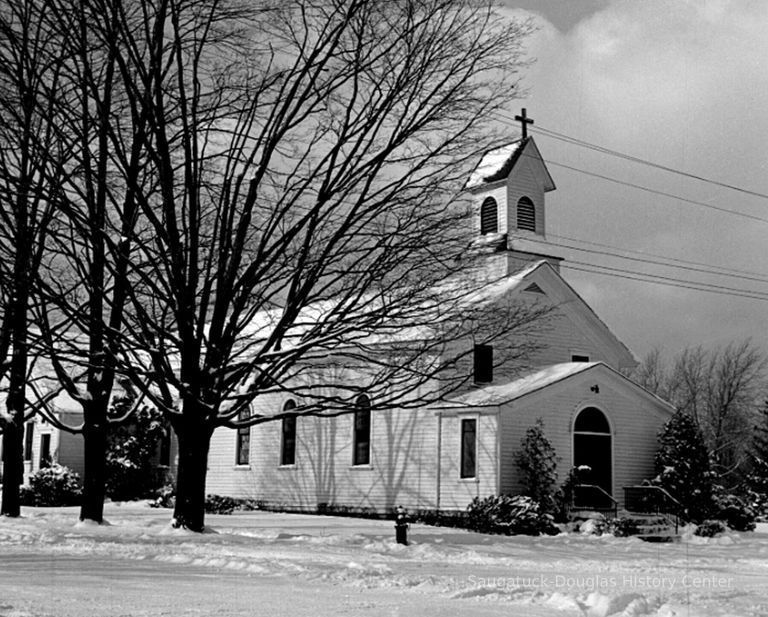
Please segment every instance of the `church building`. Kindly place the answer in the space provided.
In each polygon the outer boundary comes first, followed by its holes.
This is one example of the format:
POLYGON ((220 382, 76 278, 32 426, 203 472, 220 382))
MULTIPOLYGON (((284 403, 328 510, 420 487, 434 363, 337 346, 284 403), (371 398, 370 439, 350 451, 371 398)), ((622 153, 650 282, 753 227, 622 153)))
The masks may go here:
MULTIPOLYGON (((365 395, 360 396, 357 411, 331 418, 296 416, 237 430, 222 428, 214 433, 210 450, 206 492, 256 500, 271 506, 300 511, 336 510, 388 512, 400 504, 411 510, 462 510, 476 497, 518 493, 523 489, 514 459, 527 430, 541 418, 545 433, 557 452, 559 480, 563 481, 572 467, 585 465, 592 469, 587 479, 597 493, 623 507, 623 489, 651 478, 658 434, 675 409, 625 376, 637 363, 634 356, 559 273, 561 260, 546 239, 546 195, 556 187, 534 140, 524 132, 522 138, 485 154, 470 176, 465 187, 476 204, 473 250, 480 255, 486 275, 503 281, 504 300, 542 303, 552 307, 553 319, 539 335, 538 348, 527 360, 527 370, 510 376, 494 374, 492 346, 474 346, 474 383, 447 401, 415 410, 375 410, 365 395)), ((260 413, 284 413, 297 405, 289 396, 267 395, 253 403, 260 413)))

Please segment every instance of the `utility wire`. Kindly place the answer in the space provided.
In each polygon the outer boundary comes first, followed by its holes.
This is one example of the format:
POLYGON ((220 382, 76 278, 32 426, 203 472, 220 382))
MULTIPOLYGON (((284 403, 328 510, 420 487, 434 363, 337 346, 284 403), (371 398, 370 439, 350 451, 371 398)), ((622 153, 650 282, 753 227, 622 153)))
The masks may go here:
POLYGON ((711 269, 687 265, 678 265, 645 258, 641 258, 622 255, 614 252, 584 248, 568 244, 549 242, 547 243, 557 247, 564 248, 597 255, 608 256, 639 263, 643 263, 671 268, 675 268, 684 270, 694 272, 717 276, 727 276, 753 282, 768 283, 768 278, 721 272, 717 272, 711 269))
MULTIPOLYGON (((768 223, 768 219, 754 215, 724 208, 678 195, 655 189, 642 185, 629 182, 612 177, 548 159, 544 159, 547 164, 566 169, 592 177, 657 195, 706 208, 726 214, 764 223, 768 223)), ((763 197, 762 194, 756 193, 730 185, 723 185, 743 192, 752 194, 763 197)), ((503 123, 514 127, 513 121, 502 120, 503 123)), ((684 174, 687 172, 679 172, 684 174)), ((763 196, 768 198, 768 195, 763 196)))
POLYGON ((654 168, 685 177, 752 196, 761 198, 768 199, 768 194, 759 192, 680 170, 631 155, 617 151, 581 140, 539 126, 532 130, 540 133, 544 136, 548 137, 589 149, 605 154, 654 168))
MULTIPOLYGON (((747 270, 743 270, 715 265, 703 262, 682 259, 645 251, 629 249, 568 236, 546 233, 547 238, 554 238, 607 249, 617 250, 629 254, 640 255, 646 257, 652 257, 682 264, 702 267, 722 271, 711 273, 723 276, 733 274, 740 275, 760 277, 764 277, 765 273, 747 270)), ((661 265, 672 265, 661 262, 661 265)), ((768 280, 768 278, 760 280, 768 280)))
MULTIPOLYGON (((539 125, 532 125, 529 130, 550 138, 582 147, 598 152, 654 168, 685 177, 760 198, 768 199, 768 194, 755 191, 681 170, 615 150, 558 132, 539 125)), ((519 124, 519 122, 503 112, 495 112, 509 123, 519 124)))
POLYGON ((722 295, 768 301, 768 294, 761 294, 761 292, 695 282, 677 278, 661 276, 623 269, 576 261, 567 261, 561 264, 563 268, 590 273, 616 277, 628 280, 650 283, 685 289, 714 293, 722 295))

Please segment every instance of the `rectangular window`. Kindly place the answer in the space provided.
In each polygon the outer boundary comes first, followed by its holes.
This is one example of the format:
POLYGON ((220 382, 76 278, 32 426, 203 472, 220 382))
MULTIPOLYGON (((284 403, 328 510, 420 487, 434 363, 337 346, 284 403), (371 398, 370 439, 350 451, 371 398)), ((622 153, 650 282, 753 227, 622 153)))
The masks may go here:
MULTIPOLYGON (((248 465, 250 461, 249 457, 250 443, 250 427, 237 427, 236 456, 236 465, 248 465)), ((246 420, 250 417, 250 413, 247 408, 239 413, 239 420, 246 420)))
POLYGON ((474 345, 474 382, 477 384, 489 383, 493 381, 493 347, 489 345, 474 345))
POLYGON ((24 460, 26 461, 32 461, 33 452, 34 422, 29 422, 25 424, 25 431, 24 460))
POLYGON ((571 362, 590 362, 590 360, 589 356, 580 354, 573 354, 571 357, 571 362))
POLYGON ((295 465, 296 423, 297 419, 296 416, 289 416, 282 419, 282 436, 281 459, 281 465, 295 465))
POLYGON ((476 419, 463 419, 461 422, 461 478, 472 478, 476 477, 476 419))
POLYGON ((170 466, 171 438, 171 427, 168 422, 164 422, 164 430, 162 436, 160 437, 159 450, 159 464, 162 466, 170 466))
POLYGON ((39 463, 39 469, 50 467, 52 462, 51 457, 51 434, 42 434, 41 439, 39 463))
POLYGON ((354 416, 354 444, 353 465, 366 465, 370 464, 370 408, 363 408, 355 411, 354 416))

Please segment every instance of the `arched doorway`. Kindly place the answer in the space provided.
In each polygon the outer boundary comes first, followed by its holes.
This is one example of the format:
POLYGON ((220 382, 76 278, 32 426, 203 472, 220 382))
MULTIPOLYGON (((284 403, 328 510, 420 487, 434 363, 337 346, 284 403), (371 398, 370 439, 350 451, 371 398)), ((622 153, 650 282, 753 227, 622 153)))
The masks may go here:
POLYGON ((612 485, 612 439, 610 425, 604 413, 596 407, 587 407, 577 414, 574 424, 573 447, 573 463, 576 467, 584 465, 589 466, 591 471, 580 476, 585 483, 597 485, 609 494, 613 494, 612 485))

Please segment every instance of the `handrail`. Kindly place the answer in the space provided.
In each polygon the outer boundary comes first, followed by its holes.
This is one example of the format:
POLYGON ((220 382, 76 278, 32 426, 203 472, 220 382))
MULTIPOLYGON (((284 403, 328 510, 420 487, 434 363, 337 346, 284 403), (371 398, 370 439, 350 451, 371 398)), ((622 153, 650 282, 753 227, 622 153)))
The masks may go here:
POLYGON ((676 533, 677 533, 684 508, 682 504, 667 491, 662 487, 651 485, 641 485, 635 486, 623 487, 625 495, 625 509, 639 513, 673 515, 676 533))
POLYGON ((575 509, 612 510, 615 517, 618 511, 618 502, 613 496, 598 485, 590 484, 576 484, 573 488, 573 493, 571 501, 571 507, 575 509), (577 493, 581 489, 586 489, 595 492, 603 499, 611 503, 609 507, 596 506, 592 503, 585 506, 581 506, 575 502, 577 502, 577 493))

